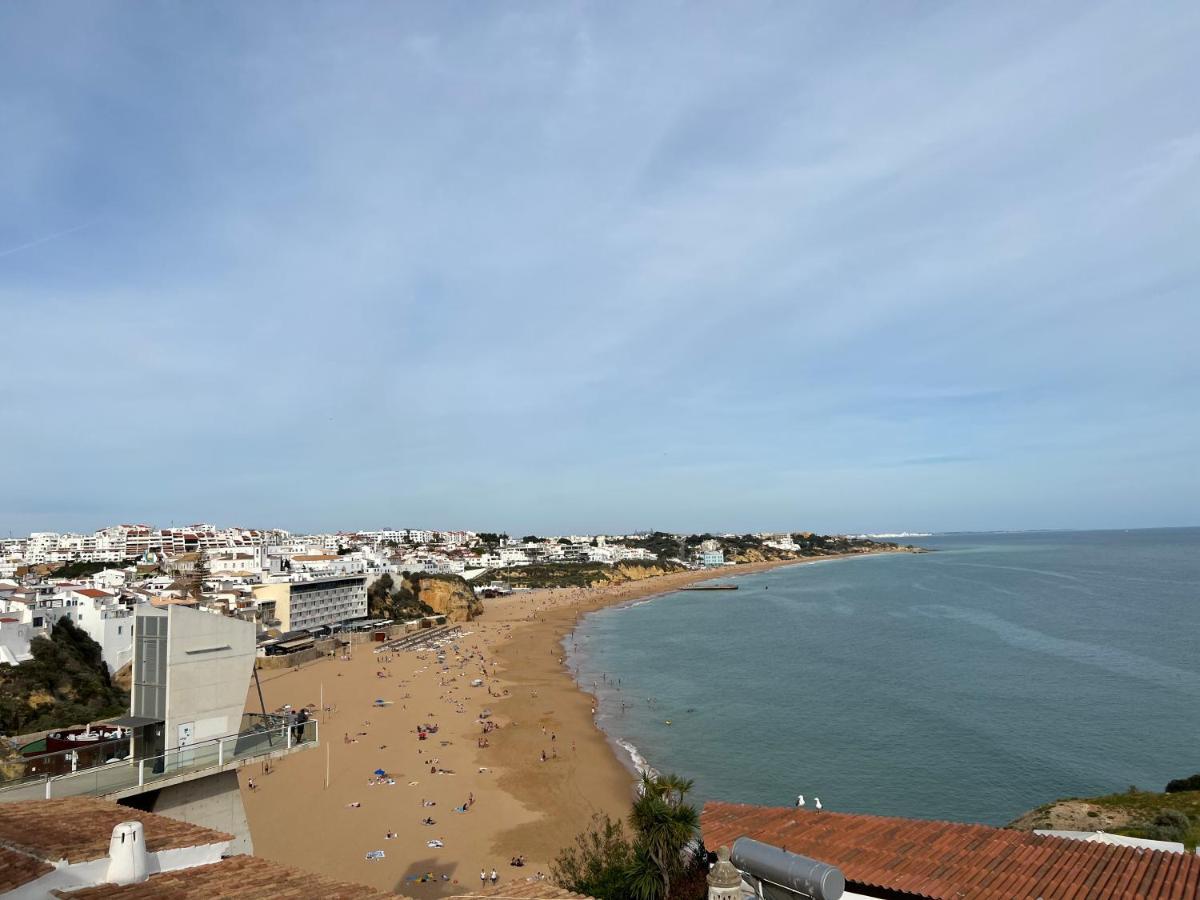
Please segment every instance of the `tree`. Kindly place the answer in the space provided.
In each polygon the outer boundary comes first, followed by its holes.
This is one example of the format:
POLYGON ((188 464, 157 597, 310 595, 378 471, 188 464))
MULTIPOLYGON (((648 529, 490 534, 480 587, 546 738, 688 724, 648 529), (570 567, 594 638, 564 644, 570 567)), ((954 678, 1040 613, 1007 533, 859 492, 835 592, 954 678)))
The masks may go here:
POLYGON ((575 845, 559 854, 552 871, 556 881, 570 890, 607 900, 676 900, 704 897, 703 876, 706 870, 704 848, 697 841, 699 818, 696 808, 683 801, 694 782, 675 775, 643 776, 638 800, 634 804, 628 820, 634 835, 627 839, 619 822, 597 817, 589 830, 578 836, 575 845), (690 858, 684 853, 690 846, 695 849, 690 858))
POLYGON ((630 867, 633 862, 634 850, 619 820, 613 820, 598 812, 593 818, 590 828, 576 837, 574 846, 566 848, 560 853, 551 870, 554 880, 576 892, 605 900, 615 900, 624 896, 630 867))
POLYGON ((35 637, 30 644, 31 659, 14 666, 0 665, 0 734, 10 735, 85 723, 119 714, 128 708, 128 695, 113 685, 99 645, 85 632, 64 617, 55 624, 49 637, 35 637))
POLYGON ((634 804, 630 817, 631 824, 638 835, 638 844, 655 864, 661 883, 661 893, 653 894, 641 893, 642 900, 655 900, 669 896, 672 877, 683 870, 682 852, 695 838, 699 825, 699 819, 696 808, 683 802, 684 795, 692 788, 694 782, 672 774, 659 778, 643 775, 641 787, 641 795, 634 804))
POLYGON ((199 601, 203 599, 204 584, 211 576, 210 568, 204 550, 197 550, 195 563, 185 579, 187 595, 199 601))

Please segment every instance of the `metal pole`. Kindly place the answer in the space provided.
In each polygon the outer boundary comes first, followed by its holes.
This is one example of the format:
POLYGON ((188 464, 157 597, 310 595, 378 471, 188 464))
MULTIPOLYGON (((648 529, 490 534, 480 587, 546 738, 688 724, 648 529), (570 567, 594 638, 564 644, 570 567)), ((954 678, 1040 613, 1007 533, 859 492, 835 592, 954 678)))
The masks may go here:
POLYGON ((328 789, 330 782, 330 745, 326 743, 326 757, 325 778, 324 785, 325 789, 328 789))
MULTIPOLYGON (((265 721, 267 716, 258 672, 256 661, 253 670, 253 674, 260 702, 260 707, 265 721)), ((267 733, 269 746, 273 747, 273 736, 268 722, 267 724, 267 733)))

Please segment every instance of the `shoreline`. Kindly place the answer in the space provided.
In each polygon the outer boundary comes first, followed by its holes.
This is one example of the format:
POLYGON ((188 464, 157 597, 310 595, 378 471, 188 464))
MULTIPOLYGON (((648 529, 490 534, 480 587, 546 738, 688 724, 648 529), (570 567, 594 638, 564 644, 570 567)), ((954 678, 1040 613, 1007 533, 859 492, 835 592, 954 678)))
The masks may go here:
MULTIPOLYGON (((885 550, 831 555, 822 557, 788 560, 771 560, 723 568, 725 574, 712 574, 707 577, 698 577, 685 583, 682 587, 672 587, 598 606, 581 612, 572 625, 561 638, 564 654, 564 667, 567 675, 579 691, 594 699, 597 713, 602 711, 601 702, 577 678, 571 671, 571 665, 576 658, 566 648, 567 641, 583 623, 584 619, 598 611, 630 608, 677 593, 691 585, 710 580, 722 580, 726 577, 737 578, 788 567, 847 560, 867 556, 881 556, 914 552, 907 550, 885 550)), ((644 772, 660 773, 641 753, 639 748, 625 737, 608 732, 602 726, 596 725, 603 734, 615 758, 630 775, 636 785, 644 772)), ((693 570, 692 574, 699 576, 713 570, 693 570)), ((656 580, 652 578, 644 581, 652 582, 656 580)))
MULTIPOLYGON (((332 709, 321 717, 321 748, 282 760, 268 773, 252 766, 238 773, 256 855, 416 898, 449 896, 473 885, 481 868, 496 868, 505 883, 548 873, 553 860, 598 814, 625 819, 636 783, 625 749, 596 723, 597 698, 576 681, 568 666, 565 639, 591 611, 657 598, 699 581, 740 577, 787 566, 884 554, 855 553, 803 559, 773 560, 709 570, 690 570, 594 588, 543 588, 486 601, 483 615, 461 625, 457 655, 447 643, 444 664, 429 650, 377 655, 362 644, 351 660, 325 659, 262 680, 267 709, 323 703, 332 709), (426 722, 439 725, 438 733, 418 742, 417 726, 426 722), (368 863, 365 853, 385 849, 387 858, 368 863), (508 866, 518 854, 527 860, 522 868, 508 866), (388 772, 387 780, 373 778, 376 768, 388 772), (495 729, 483 736, 483 721, 495 729)), ((251 685, 246 709, 259 706, 251 685)))

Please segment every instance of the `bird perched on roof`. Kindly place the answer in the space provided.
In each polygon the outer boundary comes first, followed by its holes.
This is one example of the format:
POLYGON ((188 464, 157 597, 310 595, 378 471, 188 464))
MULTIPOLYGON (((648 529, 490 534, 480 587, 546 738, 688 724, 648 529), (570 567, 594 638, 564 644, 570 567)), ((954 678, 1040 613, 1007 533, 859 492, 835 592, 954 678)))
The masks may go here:
POLYGON ((815 808, 818 813, 822 810, 822 805, 821 801, 819 797, 814 797, 814 804, 815 808))
POLYGON ((798 808, 803 808, 805 805, 805 799, 803 794, 797 795, 796 806, 798 808))

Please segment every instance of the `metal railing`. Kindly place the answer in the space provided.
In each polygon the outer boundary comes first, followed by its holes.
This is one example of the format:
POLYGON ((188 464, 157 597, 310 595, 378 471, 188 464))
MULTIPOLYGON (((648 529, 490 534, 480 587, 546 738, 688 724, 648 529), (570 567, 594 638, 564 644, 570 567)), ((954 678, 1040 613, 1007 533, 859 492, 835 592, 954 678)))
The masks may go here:
POLYGON ((319 740, 318 721, 310 720, 302 724, 290 724, 283 717, 250 715, 250 720, 259 719, 259 723, 239 733, 171 749, 159 755, 137 759, 127 757, 65 774, 17 778, 0 784, 0 801, 86 795, 107 795, 187 774, 199 773, 207 769, 220 769, 231 763, 292 749, 305 744, 317 744, 319 740))

